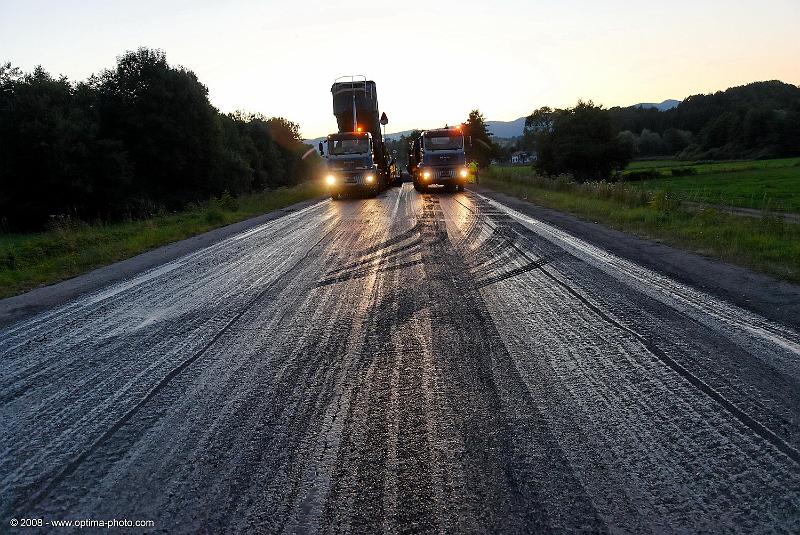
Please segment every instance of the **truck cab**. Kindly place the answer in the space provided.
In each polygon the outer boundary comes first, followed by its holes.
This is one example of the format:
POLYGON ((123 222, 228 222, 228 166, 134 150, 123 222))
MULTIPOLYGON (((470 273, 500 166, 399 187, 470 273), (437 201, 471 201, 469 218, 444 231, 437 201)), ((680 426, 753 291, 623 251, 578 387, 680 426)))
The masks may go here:
POLYGON ((445 128, 424 131, 416 141, 412 142, 410 160, 409 171, 412 176, 415 189, 420 192, 427 191, 430 186, 439 185, 450 191, 463 190, 469 176, 469 170, 467 166, 464 142, 464 135, 459 127, 445 127, 445 128))
POLYGON ((375 146, 370 132, 348 132, 328 135, 324 143, 328 146, 326 151, 320 142, 320 152, 324 154, 326 159, 326 172, 325 183, 331 197, 336 198, 348 193, 358 192, 377 193, 380 187, 381 179, 375 156, 375 146))

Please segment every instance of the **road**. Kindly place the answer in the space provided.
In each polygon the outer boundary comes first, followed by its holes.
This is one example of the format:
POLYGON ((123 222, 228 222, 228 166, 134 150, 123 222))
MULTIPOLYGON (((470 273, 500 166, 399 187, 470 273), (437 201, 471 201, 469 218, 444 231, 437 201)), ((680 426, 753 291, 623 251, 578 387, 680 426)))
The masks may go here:
POLYGON ((419 195, 407 184, 373 199, 323 201, 0 331, 0 452, 3 529, 8 518, 150 519, 158 532, 336 533, 563 533, 800 532, 800 334, 685 286, 474 193, 419 195))

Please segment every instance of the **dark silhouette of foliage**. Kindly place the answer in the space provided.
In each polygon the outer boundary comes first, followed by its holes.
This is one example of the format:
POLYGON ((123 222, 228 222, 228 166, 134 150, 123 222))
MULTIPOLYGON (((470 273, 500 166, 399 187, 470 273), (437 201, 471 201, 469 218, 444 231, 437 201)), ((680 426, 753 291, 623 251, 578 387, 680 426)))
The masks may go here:
POLYGON ((387 138, 386 143, 386 147, 389 152, 397 161, 401 169, 406 169, 409 161, 409 152, 410 144, 420 136, 423 130, 414 129, 396 139, 387 138))
POLYGON ((74 85, 65 78, 54 78, 40 67, 27 75, 7 64, 0 65, 0 216, 8 229, 40 228, 51 216, 69 215, 76 218, 113 220, 146 216, 163 209, 172 210, 228 192, 234 196, 273 187, 293 185, 313 175, 320 160, 301 141, 298 125, 285 119, 241 114, 221 115, 209 102, 207 89, 190 70, 168 65, 164 52, 142 48, 119 57, 115 67, 74 85))
POLYGON ((466 155, 468 160, 476 162, 479 167, 484 168, 488 166, 493 158, 500 154, 500 149, 494 143, 491 138, 492 134, 489 132, 483 116, 479 110, 475 109, 470 112, 467 120, 463 125, 463 133, 467 141, 466 146, 466 155))
POLYGON ((608 179, 627 164, 632 155, 626 145, 620 141, 613 127, 608 111, 590 102, 581 101, 574 108, 559 110, 543 108, 531 115, 531 122, 526 121, 526 128, 537 153, 536 167, 541 172, 548 175, 570 174, 579 180, 603 180, 608 179))
POLYGON ((643 145, 638 138, 638 156, 675 155, 689 159, 763 158, 793 156, 800 154, 800 87, 778 81, 766 81, 753 83, 706 95, 689 96, 675 108, 661 112, 654 108, 611 108, 609 111, 615 131, 630 131, 640 139, 646 130, 648 139, 643 145), (664 144, 652 143, 655 139, 651 134, 661 135, 664 144))

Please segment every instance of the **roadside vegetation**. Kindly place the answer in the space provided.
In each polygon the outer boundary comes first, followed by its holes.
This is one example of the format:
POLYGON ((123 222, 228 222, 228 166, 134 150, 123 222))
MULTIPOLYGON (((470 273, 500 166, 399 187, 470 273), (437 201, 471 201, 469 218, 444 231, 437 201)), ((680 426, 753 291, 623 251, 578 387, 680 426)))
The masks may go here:
POLYGON ((481 175, 481 183, 498 190, 622 230, 772 274, 793 282, 800 282, 800 225, 792 215, 800 211, 800 87, 778 81, 762 81, 711 94, 690 96, 671 109, 636 106, 606 109, 588 101, 567 109, 539 108, 526 118, 523 135, 495 156, 496 161, 508 161, 511 155, 534 162, 532 167, 491 167, 481 175))
POLYGON ((52 217, 45 230, 32 233, 0 233, 0 298, 12 296, 42 285, 52 283, 160 246, 321 195, 318 184, 311 182, 292 187, 286 187, 233 197, 227 192, 206 202, 189 204, 184 210, 175 213, 159 212, 147 218, 110 223, 99 222, 91 224, 66 216, 52 217))
POLYGON ((321 161, 312 147, 303 143, 298 125, 284 118, 239 112, 224 115, 210 104, 207 89, 190 70, 169 64, 163 51, 143 48, 120 55, 115 66, 80 82, 53 76, 40 67, 26 74, 9 63, 0 64, 0 298, 72 276, 196 234, 319 195, 316 185, 303 182, 315 176, 321 161))
POLYGON ((619 137, 638 158, 667 155, 683 160, 766 159, 800 155, 800 86, 773 80, 752 83, 709 94, 688 96, 674 108, 662 111, 651 107, 614 107, 608 111, 619 137))
MULTIPOLYGON (((683 248, 708 256, 761 271, 800 284, 800 225, 792 223, 769 210, 764 210, 760 218, 743 217, 722 212, 712 207, 690 210, 683 204, 688 192, 694 191, 683 181, 684 177, 677 177, 677 187, 672 187, 671 178, 661 178, 641 182, 575 181, 569 174, 552 178, 540 175, 531 167, 490 167, 481 174, 481 185, 548 207, 563 211, 621 230, 683 248)), ((755 191, 759 184, 738 177, 726 192, 735 191, 746 192, 755 191)), ((794 171, 794 196, 800 188, 800 167, 788 167, 794 171)), ((651 162, 654 169, 671 169, 670 164, 651 162)), ((690 177, 695 187, 700 185, 698 175, 690 177)), ((743 167, 739 172, 753 172, 745 164, 736 162, 743 167)), ((755 166, 763 162, 750 162, 755 166)))
POLYGON ((504 140, 495 147, 491 158, 499 162, 532 158, 540 174, 555 175, 567 173, 579 180, 607 180, 617 175, 630 160, 648 158, 676 159, 687 162, 709 160, 762 160, 800 156, 800 87, 779 81, 773 80, 752 83, 705 95, 692 95, 668 110, 642 105, 607 109, 590 101, 577 103, 573 108, 555 109, 547 106, 539 108, 526 117, 522 136, 504 140))
POLYGON ((710 204, 750 208, 769 211, 800 213, 800 158, 713 162, 709 161, 690 162, 675 160, 657 160, 633 162, 622 175, 621 179, 638 188, 650 191, 668 189, 688 201, 710 204))
POLYGON ((311 147, 302 142, 298 125, 284 118, 245 113, 222 114, 209 103, 208 90, 190 70, 170 65, 163 51, 143 48, 120 55, 115 66, 80 82, 53 76, 40 67, 27 74, 9 64, 0 64, 0 232, 41 231, 54 216, 91 221, 99 219, 108 222, 145 218, 164 211, 179 211, 227 191, 234 197, 273 188, 296 185, 314 175, 319 159, 311 147))

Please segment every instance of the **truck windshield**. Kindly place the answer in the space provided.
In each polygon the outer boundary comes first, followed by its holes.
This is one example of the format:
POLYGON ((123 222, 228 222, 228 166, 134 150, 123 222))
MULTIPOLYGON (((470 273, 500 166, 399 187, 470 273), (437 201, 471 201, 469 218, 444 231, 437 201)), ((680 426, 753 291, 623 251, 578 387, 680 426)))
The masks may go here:
POLYGON ((434 151, 439 150, 459 150, 463 148, 463 136, 455 136, 444 135, 440 136, 425 136, 425 149, 434 151))
POLYGON ((369 139, 365 137, 364 138, 350 139, 337 139, 328 141, 330 155, 358 154, 369 153, 369 139))

